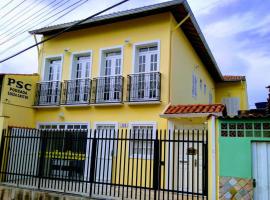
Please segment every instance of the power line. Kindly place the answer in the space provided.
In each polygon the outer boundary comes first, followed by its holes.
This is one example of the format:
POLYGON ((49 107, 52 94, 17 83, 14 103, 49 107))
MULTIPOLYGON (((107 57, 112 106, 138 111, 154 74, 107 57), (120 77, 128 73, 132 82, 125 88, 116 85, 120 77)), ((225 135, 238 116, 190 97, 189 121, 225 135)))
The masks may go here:
MULTIPOLYGON (((46 26, 50 25, 50 24, 55 22, 57 21, 71 12, 80 6, 84 4, 88 1, 90 0, 85 0, 85 1, 73 8, 69 10, 62 15, 57 18, 51 22, 45 25, 46 26)), ((15 44, 11 45, 4 50, 0 52, 0 56, 1 55, 6 52, 7 48, 8 50, 12 49, 20 44, 26 40, 31 37, 31 35, 27 35, 29 36, 23 38, 22 40, 15 42, 15 44)))
POLYGON ((97 12, 97 13, 90 16, 82 20, 80 20, 72 25, 57 33, 39 42, 24 49, 2 60, 0 60, 0 63, 2 63, 30 49, 44 43, 57 37, 68 31, 77 26, 88 20, 92 19, 92 18, 97 16, 122 4, 129 1, 130 0, 123 0, 101 11, 97 12))
POLYGON ((10 0, 10 1, 0 8, 0 10, 4 9, 6 7, 15 0, 10 0))
POLYGON ((2 16, 1 15, 1 19, 5 18, 7 16, 15 10, 26 1, 28 0, 23 0, 23 1, 9 11, 2 16))
POLYGON ((16 16, 14 16, 6 21, 2 22, 1 25, 1 30, 5 30, 5 28, 6 28, 13 23, 13 22, 19 20, 17 19, 22 19, 21 17, 25 15, 28 12, 33 10, 31 9, 37 5, 35 4, 37 4, 43 1, 44 0, 39 0, 41 1, 36 1, 32 4, 30 4, 32 5, 26 8, 28 9, 26 9, 18 15, 17 14, 15 19, 14 17, 16 16), (8 25, 4 26, 2 25, 6 24, 8 25))
POLYGON ((16 31, 18 30, 25 25, 27 25, 30 20, 31 23, 34 23, 38 20, 36 20, 33 22, 32 19, 32 18, 36 17, 37 14, 39 14, 39 15, 36 19, 41 20, 39 19, 41 16, 41 19, 46 16, 52 12, 53 12, 64 5, 66 3, 70 1, 71 0, 67 0, 63 2, 62 0, 61 0, 54 5, 55 6, 59 4, 60 5, 55 8, 51 10, 49 8, 49 10, 47 9, 45 10, 41 13, 36 12, 31 15, 22 21, 25 21, 25 23, 22 23, 18 28, 17 25, 15 25, 10 28, 4 32, 0 34, 0 36, 2 36, 6 34, 7 33, 11 32, 11 34, 6 35, 4 38, 12 34, 16 31), (15 30, 13 29, 16 28, 15 30), (62 4, 60 4, 60 3, 62 3, 62 4), (28 21, 26 21, 27 19, 28 21), (47 12, 48 11, 50 12, 47 12))
MULTIPOLYGON (((66 10, 81 2, 83 0, 80 0, 67 7, 63 10, 62 10, 55 14, 47 18, 40 22, 39 22, 33 26, 27 28, 22 30, 23 31, 19 32, 16 34, 12 36, 4 41, 0 43, 0 45, 2 45, 13 39, 17 36, 20 35, 30 29, 34 29, 34 27, 35 27, 40 24, 41 24, 49 19, 54 18, 52 17, 56 16, 66 10)), ((89 0, 84 0, 83 3, 84 3, 89 0)))

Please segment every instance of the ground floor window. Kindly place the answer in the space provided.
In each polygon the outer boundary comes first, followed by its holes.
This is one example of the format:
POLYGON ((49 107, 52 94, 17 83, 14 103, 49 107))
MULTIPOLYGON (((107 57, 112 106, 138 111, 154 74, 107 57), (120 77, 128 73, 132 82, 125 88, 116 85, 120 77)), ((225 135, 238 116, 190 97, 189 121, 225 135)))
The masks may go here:
POLYGON ((88 128, 88 124, 65 123, 67 124, 51 124, 39 124, 39 128, 45 130, 51 130, 45 133, 49 134, 46 140, 46 149, 44 167, 44 176, 75 179, 83 179, 84 175, 86 160, 87 156, 86 155, 88 128))
POLYGON ((156 123, 130 123, 130 130, 131 128, 130 137, 129 152, 129 156, 135 158, 152 159, 153 156, 154 142, 151 140, 155 138, 156 127, 156 123))

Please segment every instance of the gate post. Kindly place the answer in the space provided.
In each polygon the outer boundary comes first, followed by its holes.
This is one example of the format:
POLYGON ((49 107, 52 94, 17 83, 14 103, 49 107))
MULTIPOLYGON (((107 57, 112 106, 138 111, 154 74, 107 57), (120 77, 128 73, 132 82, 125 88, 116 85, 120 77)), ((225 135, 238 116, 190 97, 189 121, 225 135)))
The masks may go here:
POLYGON ((91 154, 90 171, 90 176, 89 180, 90 184, 90 193, 89 195, 91 198, 92 194, 92 188, 93 184, 95 181, 95 172, 96 160, 97 144, 96 129, 94 132, 94 138, 92 140, 92 148, 91 146, 88 148, 91 148, 91 154))
POLYGON ((218 154, 215 152, 218 152, 218 141, 216 135, 218 135, 218 133, 216 123, 216 117, 214 116, 210 116, 208 119, 208 133, 207 137, 208 149, 207 148, 208 153, 207 157, 208 163, 208 199, 214 200, 218 199, 218 172, 217 174, 218 168, 218 154))
POLYGON ((160 141, 158 139, 158 135, 157 133, 156 139, 154 141, 154 162, 153 167, 154 165, 153 174, 153 183, 154 195, 154 199, 157 199, 157 192, 160 188, 160 141))

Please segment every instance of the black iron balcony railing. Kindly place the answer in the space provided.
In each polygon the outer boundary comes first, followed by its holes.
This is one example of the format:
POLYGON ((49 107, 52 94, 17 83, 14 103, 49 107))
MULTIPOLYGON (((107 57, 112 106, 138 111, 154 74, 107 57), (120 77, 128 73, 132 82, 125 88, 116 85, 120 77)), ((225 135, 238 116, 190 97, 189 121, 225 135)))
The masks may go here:
POLYGON ((93 79, 92 83, 93 87, 92 92, 91 98, 92 96, 92 103, 96 104, 109 103, 121 103, 123 100, 123 77, 121 76, 110 76, 108 77, 100 77, 93 79))
POLYGON ((160 101, 161 87, 161 74, 158 72, 152 72, 150 73, 144 73, 132 74, 128 75, 128 84, 127 101, 130 102, 141 102, 156 101, 160 101))
POLYGON ((59 81, 49 81, 47 82, 43 82, 37 83, 37 89, 35 101, 34 105, 37 106, 47 106, 58 105, 60 104, 61 88, 61 82, 59 81))
POLYGON ((91 79, 77 79, 75 80, 70 80, 64 81, 62 88, 62 91, 61 104, 68 105, 89 104, 90 102, 91 83, 91 79))

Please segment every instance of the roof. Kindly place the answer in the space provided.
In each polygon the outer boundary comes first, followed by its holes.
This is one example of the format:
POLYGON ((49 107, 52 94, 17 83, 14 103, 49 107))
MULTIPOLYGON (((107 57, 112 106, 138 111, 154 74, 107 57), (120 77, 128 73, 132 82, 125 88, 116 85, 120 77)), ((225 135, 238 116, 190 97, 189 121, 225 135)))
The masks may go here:
POLYGON ((37 76, 40 75, 36 73, 30 74, 26 74, 12 73, 0 73, 0 76, 9 75, 14 75, 27 76, 37 76))
POLYGON ((238 115, 234 116, 221 116, 220 119, 255 119, 259 118, 257 119, 264 118, 270 118, 270 117, 269 113, 268 115, 265 109, 252 109, 248 110, 242 110, 238 111, 238 115))
MULTIPOLYGON (((223 78, 215 60, 205 39, 193 14, 186 0, 175 0, 166 2, 123 11, 117 12, 110 14, 98 16, 86 21, 68 31, 72 31, 91 27, 108 24, 143 17, 166 12, 171 12, 179 24, 189 13, 190 17, 181 25, 181 28, 193 47, 196 52, 211 75, 216 82, 222 82, 223 78)), ((35 30, 29 32, 32 34, 37 34, 50 35, 58 32, 64 30, 64 29, 73 25, 78 21, 67 23, 42 28, 35 30)))
POLYGON ((246 81, 246 77, 244 76, 238 76, 228 75, 224 75, 223 78, 224 81, 227 82, 235 82, 242 81, 246 81))
MULTIPOLYGON (((177 117, 186 116, 191 116, 188 114, 200 114, 196 116, 198 116, 200 117, 203 116, 207 116, 212 114, 222 116, 222 115, 226 115, 226 109, 225 105, 221 104, 189 104, 187 105, 169 105, 165 110, 162 115, 163 116, 168 117, 173 116, 177 117)), ((191 115, 194 117, 195 115, 191 115)))

